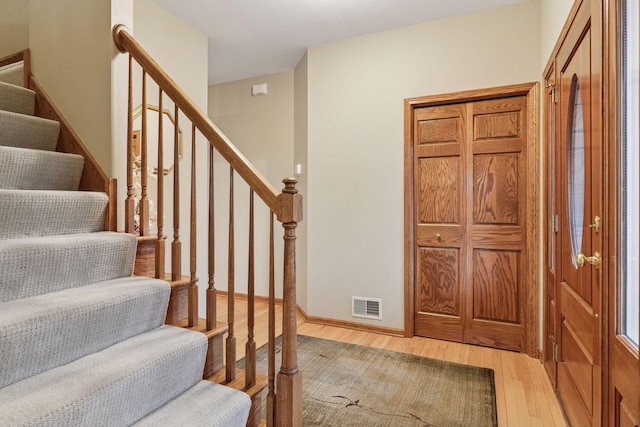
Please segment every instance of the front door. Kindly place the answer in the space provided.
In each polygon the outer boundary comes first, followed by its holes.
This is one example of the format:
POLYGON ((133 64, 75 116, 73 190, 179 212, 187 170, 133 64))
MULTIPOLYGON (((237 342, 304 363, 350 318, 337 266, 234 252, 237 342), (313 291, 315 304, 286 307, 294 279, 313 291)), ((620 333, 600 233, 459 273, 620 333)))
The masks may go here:
POLYGON ((536 85, 529 84, 469 93, 453 94, 456 102, 442 104, 442 97, 436 97, 439 105, 429 106, 430 96, 407 101, 418 104, 411 112, 411 133, 410 138, 412 203, 412 247, 408 259, 414 259, 413 269, 414 321, 416 335, 527 352, 535 351, 535 318, 532 314, 536 296, 535 266, 533 262, 536 221, 531 217, 536 213, 535 190, 537 186, 535 155, 535 116, 537 110, 532 102, 537 96, 536 85))
POLYGON ((559 263, 559 350, 557 387, 569 419, 574 426, 601 425, 602 294, 601 289, 602 243, 602 149, 601 86, 599 29, 595 28, 591 13, 592 1, 583 1, 558 53, 556 67, 557 73, 558 118, 560 145, 560 155, 558 160, 560 205, 558 214, 560 238, 559 263))

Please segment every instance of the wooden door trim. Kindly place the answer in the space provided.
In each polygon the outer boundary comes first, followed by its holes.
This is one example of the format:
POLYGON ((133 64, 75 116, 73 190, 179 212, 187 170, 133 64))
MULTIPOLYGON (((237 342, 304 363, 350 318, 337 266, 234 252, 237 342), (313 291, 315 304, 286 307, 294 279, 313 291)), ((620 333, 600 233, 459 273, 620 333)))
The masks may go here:
MULTIPOLYGON (((407 338, 415 335, 414 290, 414 255, 413 246, 414 242, 413 209, 413 138, 414 110, 418 108, 485 100, 516 96, 526 96, 528 129, 526 150, 527 160, 526 168, 532 184, 527 186, 525 198, 527 205, 525 237, 528 257, 537 259, 539 255, 539 180, 539 82, 521 84, 418 97, 405 99, 404 112, 404 276, 404 333, 407 338)), ((528 261, 525 276, 525 315, 526 353, 532 357, 538 357, 538 315, 539 263, 528 261)))

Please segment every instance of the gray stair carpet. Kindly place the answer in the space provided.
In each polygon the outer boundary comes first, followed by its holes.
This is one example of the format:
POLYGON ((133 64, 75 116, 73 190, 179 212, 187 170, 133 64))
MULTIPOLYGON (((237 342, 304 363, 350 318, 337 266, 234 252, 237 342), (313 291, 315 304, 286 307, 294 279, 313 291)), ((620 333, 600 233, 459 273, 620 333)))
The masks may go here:
POLYGON ((205 334, 171 326, 163 326, 148 332, 128 339, 106 349, 0 389, 0 426, 22 425, 37 426, 122 426, 130 425, 190 388, 201 380, 207 344, 205 334))
POLYGON ((204 380, 133 425, 137 427, 180 426, 198 427, 245 427, 249 413, 251 401, 247 394, 204 380), (216 411, 212 411, 215 407, 216 411))
POLYGON ((12 239, 17 238, 102 231, 104 227, 104 217, 108 200, 107 195, 103 193, 70 191, 55 191, 33 190, 28 191, 14 190, 0 190, 0 239, 12 239))
POLYGON ((28 115, 33 115, 35 110, 35 92, 29 89, 10 84, 11 83, 0 82, 0 110, 8 111, 28 115))
POLYGON ((23 72, 24 68, 24 61, 14 63, 10 64, 0 67, 0 82, 4 82, 18 86, 23 86, 24 82, 24 76, 23 72))
POLYGON ((0 272, 0 426, 128 426, 140 420, 140 425, 167 426, 185 425, 239 427, 245 425, 251 405, 249 397, 244 393, 202 380, 208 341, 204 333, 163 325, 171 291, 169 283, 151 278, 132 276, 137 246, 137 238, 129 234, 103 231, 108 198, 104 193, 77 191, 84 164, 82 156, 55 152, 60 133, 60 123, 34 116, 35 93, 23 87, 23 65, 0 66, 0 272))
POLYGON ((0 111, 0 145, 51 151, 55 151, 59 137, 60 127, 59 122, 42 118, 6 111, 0 111))
POLYGON ((98 232, 31 238, 0 240, 0 269, 3 273, 0 277, 0 302, 9 301, 86 285, 96 282, 131 276, 133 267, 137 244, 135 236, 123 233, 107 232, 98 232))
POLYGON ((7 189, 59 190, 66 191, 77 190, 78 188, 84 165, 84 157, 79 155, 21 148, 0 146, 0 188, 7 189), (37 175, 32 172, 38 170, 37 175))
POLYGON ((73 289, 16 300, 0 304, 0 366, 3 373, 0 377, 0 388, 98 351, 131 337, 159 327, 164 323, 170 292, 170 284, 153 278, 127 277, 73 289))

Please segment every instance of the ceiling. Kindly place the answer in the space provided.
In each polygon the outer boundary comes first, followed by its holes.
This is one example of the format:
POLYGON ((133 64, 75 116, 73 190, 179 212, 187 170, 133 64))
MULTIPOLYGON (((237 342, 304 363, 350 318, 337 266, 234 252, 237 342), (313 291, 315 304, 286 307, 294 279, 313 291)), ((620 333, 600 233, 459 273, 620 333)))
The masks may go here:
POLYGON ((187 0, 151 0, 157 4, 206 34, 209 41, 209 84, 219 83, 275 73, 294 68, 307 48, 359 35, 378 32, 432 20, 524 2, 529 0, 187 0))

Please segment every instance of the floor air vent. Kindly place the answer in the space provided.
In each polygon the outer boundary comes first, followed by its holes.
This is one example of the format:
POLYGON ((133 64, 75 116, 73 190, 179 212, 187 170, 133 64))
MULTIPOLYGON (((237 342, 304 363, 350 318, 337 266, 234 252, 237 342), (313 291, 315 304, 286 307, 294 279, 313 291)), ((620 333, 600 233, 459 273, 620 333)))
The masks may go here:
POLYGON ((374 298, 356 297, 352 297, 352 316, 356 317, 373 319, 382 320, 381 309, 381 299, 374 298))

